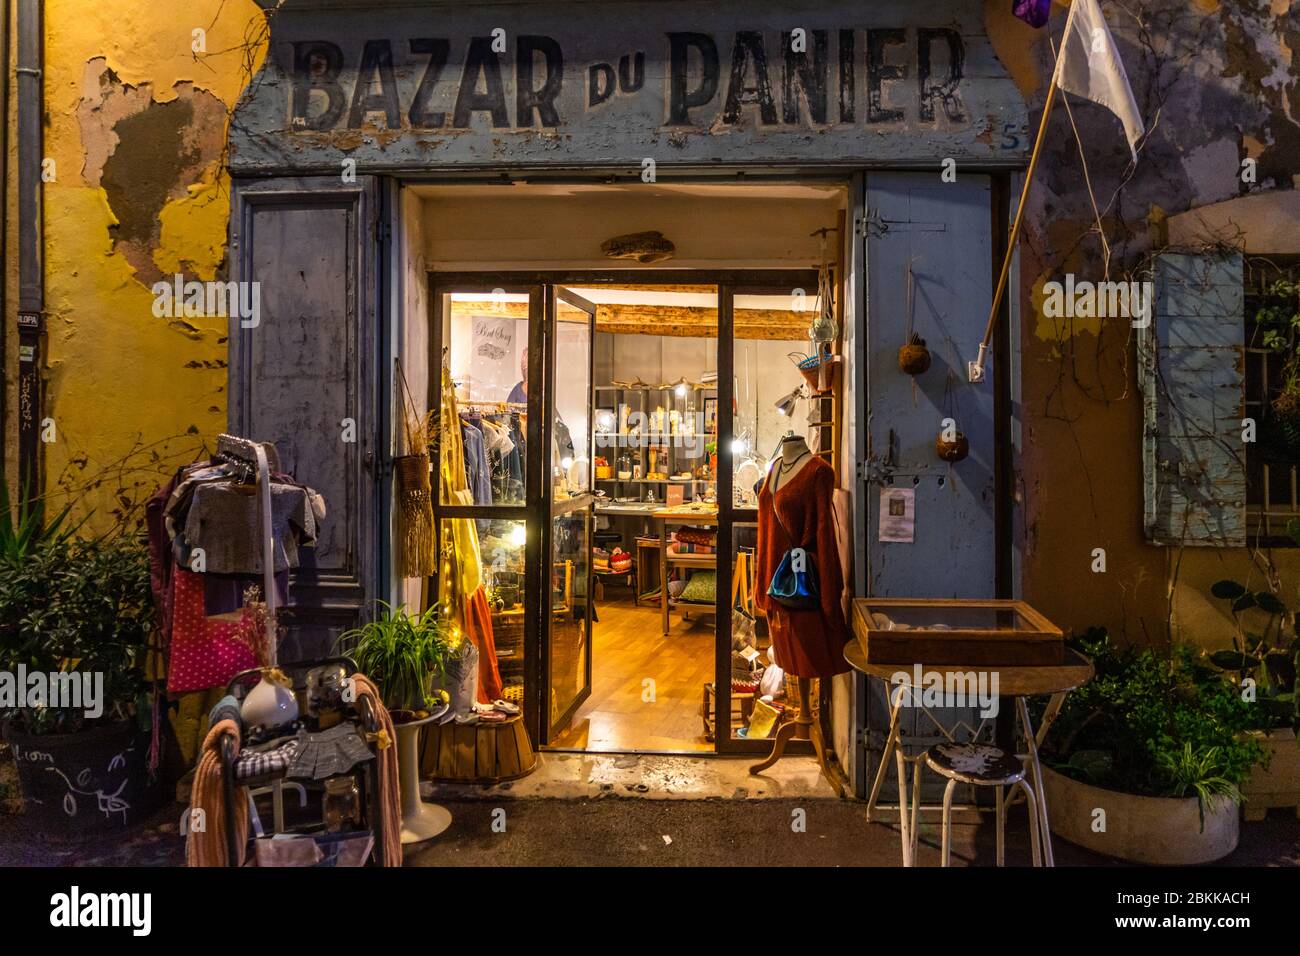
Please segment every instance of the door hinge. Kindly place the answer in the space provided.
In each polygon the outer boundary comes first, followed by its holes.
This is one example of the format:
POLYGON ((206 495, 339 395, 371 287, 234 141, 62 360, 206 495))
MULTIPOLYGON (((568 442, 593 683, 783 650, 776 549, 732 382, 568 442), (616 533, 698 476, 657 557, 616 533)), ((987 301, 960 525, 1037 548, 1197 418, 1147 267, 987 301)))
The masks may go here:
POLYGON ((380 219, 376 221, 376 227, 375 231, 376 239, 379 243, 387 243, 391 237, 391 223, 385 219, 380 219))
POLYGON ((856 216, 854 222, 854 235, 860 238, 881 236, 888 231, 888 227, 880 215, 879 210, 868 209, 864 215, 856 216))

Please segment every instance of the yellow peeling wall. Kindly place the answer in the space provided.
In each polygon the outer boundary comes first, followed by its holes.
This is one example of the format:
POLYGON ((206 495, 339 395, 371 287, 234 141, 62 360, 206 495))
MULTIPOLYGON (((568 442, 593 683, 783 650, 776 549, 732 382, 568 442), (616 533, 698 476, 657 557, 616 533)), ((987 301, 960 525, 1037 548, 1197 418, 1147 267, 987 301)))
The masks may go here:
POLYGON ((47 348, 47 400, 43 414, 53 419, 55 440, 45 446, 47 491, 73 495, 101 529, 113 523, 115 513, 147 497, 165 475, 226 426, 226 324, 223 318, 155 318, 153 283, 181 271, 187 279, 211 280, 223 271, 230 196, 221 160, 227 133, 225 117, 265 54, 265 18, 253 0, 195 0, 173 7, 122 0, 46 0, 46 156, 53 161, 55 178, 45 189, 47 348), (196 29, 205 51, 195 53, 196 29))

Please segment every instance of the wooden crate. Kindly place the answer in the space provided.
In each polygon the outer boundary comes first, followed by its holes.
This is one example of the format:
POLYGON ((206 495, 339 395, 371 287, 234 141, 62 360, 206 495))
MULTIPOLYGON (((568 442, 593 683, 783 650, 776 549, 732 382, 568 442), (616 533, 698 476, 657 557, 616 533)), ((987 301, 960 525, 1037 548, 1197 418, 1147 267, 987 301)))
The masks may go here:
POLYGON ((500 723, 481 723, 462 725, 452 722, 445 724, 431 724, 426 728, 420 761, 422 776, 446 782, 494 782, 522 777, 536 769, 537 757, 520 716, 516 716, 500 723))
POLYGON ((1004 666, 1055 666, 1064 663, 1064 639, 1061 630, 1023 601, 939 599, 856 599, 853 604, 853 629, 869 664, 1004 666))

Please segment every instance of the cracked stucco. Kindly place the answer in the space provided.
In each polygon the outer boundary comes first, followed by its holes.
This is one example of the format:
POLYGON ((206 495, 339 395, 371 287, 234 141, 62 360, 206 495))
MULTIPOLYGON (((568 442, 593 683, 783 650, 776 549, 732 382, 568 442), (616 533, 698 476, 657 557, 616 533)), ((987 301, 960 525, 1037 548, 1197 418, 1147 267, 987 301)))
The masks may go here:
MULTIPOLYGON (((223 270, 230 189, 222 167, 227 115, 245 85, 244 36, 263 16, 254 0, 196 0, 174 9, 124 0, 46 0, 46 152, 56 162, 57 179, 45 188, 48 388, 45 413, 55 420, 58 440, 45 448, 47 485, 53 491, 60 476, 71 475, 77 487, 130 454, 137 443, 179 436, 156 452, 131 456, 128 475, 87 491, 77 505, 95 512, 91 525, 108 525, 120 485, 132 499, 146 494, 181 460, 188 460, 202 438, 225 429, 226 321, 216 318, 176 323, 154 317, 151 286, 161 275, 212 280, 223 270), (192 53, 192 30, 205 29, 207 54, 192 53)), ((258 66, 266 50, 254 49, 252 63, 258 66)))

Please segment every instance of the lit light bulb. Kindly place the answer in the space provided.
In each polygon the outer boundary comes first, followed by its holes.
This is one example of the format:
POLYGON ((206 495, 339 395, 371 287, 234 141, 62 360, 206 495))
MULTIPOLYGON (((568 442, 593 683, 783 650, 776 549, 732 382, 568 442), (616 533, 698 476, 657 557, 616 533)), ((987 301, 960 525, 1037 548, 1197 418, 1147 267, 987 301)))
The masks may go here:
POLYGON ((678 383, 675 389, 675 392, 678 397, 685 397, 687 393, 687 387, 685 383, 678 383))
POLYGON ((746 442, 741 438, 736 438, 732 440, 730 447, 733 455, 743 455, 747 449, 746 442))
POLYGON ((573 466, 573 458, 565 456, 567 457, 562 458, 560 462, 561 468, 566 471, 573 466))
POLYGON ((517 523, 511 532, 511 543, 516 547, 520 547, 524 545, 526 541, 526 529, 524 525, 517 523))

